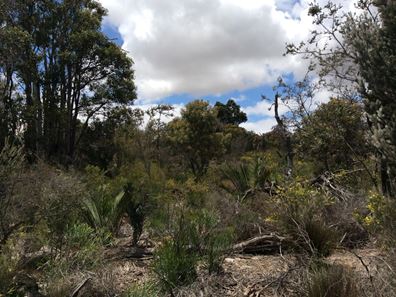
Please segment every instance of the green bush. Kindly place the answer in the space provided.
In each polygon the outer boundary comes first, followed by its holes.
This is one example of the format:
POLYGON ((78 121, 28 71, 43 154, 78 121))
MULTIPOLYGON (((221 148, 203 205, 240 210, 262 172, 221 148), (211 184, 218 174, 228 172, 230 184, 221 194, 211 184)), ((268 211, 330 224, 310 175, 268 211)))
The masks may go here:
POLYGON ((264 161, 261 157, 257 156, 254 158, 247 158, 242 162, 235 164, 224 164, 220 169, 220 173, 222 180, 220 186, 228 192, 236 196, 238 202, 243 202, 243 200, 247 198, 250 193, 251 196, 254 192, 262 190, 266 185, 271 184, 271 173, 266 166, 264 161))
POLYGON ((83 200, 83 212, 85 220, 88 224, 96 229, 103 229, 113 233, 117 231, 119 221, 122 214, 122 209, 121 204, 124 194, 122 187, 124 181, 121 179, 116 179, 112 180, 105 176, 105 173, 97 167, 91 166, 86 167, 86 177, 87 195, 83 200))
POLYGON ((171 290, 176 287, 186 285, 192 283, 195 279, 197 275, 196 271, 196 267, 198 259, 197 255, 189 249, 187 245, 180 242, 168 241, 163 244, 163 246, 157 251, 154 262, 154 272, 157 274, 162 285, 165 290, 171 290))
POLYGON ((171 230, 168 230, 169 236, 157 252, 154 261, 154 270, 158 276, 163 288, 169 291, 176 287, 187 285, 193 282, 197 275, 196 268, 199 260, 203 260, 204 264, 210 273, 220 272, 224 258, 225 253, 231 244, 233 238, 231 230, 220 227, 219 217, 212 212, 204 209, 199 211, 188 209, 184 209, 174 220, 171 225, 171 230))
POLYGON ((324 222, 322 215, 327 203, 330 203, 324 195, 317 190, 296 183, 281 193, 280 198, 278 202, 277 221, 280 225, 282 231, 292 237, 299 247, 313 256, 322 257, 328 256, 333 248, 337 245, 338 237, 335 229, 324 222))
POLYGON ((205 259, 206 265, 209 273, 218 273, 222 271, 222 265, 224 261, 227 248, 229 248, 232 242, 233 234, 231 230, 219 230, 210 235, 207 239, 204 259, 205 259))
POLYGON ((196 231, 191 219, 187 216, 191 215, 185 210, 180 210, 179 215, 175 218, 170 227, 170 230, 168 230, 169 236, 158 250, 153 263, 155 273, 157 274, 163 288, 167 290, 171 290, 176 287, 189 284, 194 281, 197 275, 196 270, 197 263, 199 258, 199 254, 197 248, 198 237, 196 231))
POLYGON ((396 203, 394 199, 386 197, 376 192, 371 192, 368 198, 367 208, 370 212, 364 217, 357 215, 359 220, 371 231, 374 233, 381 234, 381 239, 385 242, 387 246, 393 247, 396 242, 396 203))
MULTIPOLYGON (((132 164, 125 165, 120 170, 120 176, 122 176, 124 180, 123 186, 124 196, 120 204, 121 211, 128 215, 129 221, 133 229, 132 245, 137 245, 141 236, 143 229, 149 218, 151 218, 158 205, 158 198, 164 193, 165 177, 164 173, 159 165, 151 162, 147 163, 137 161, 132 164)), ((163 205, 160 205, 161 209, 161 213, 163 205)))
POLYGON ((308 276, 307 293, 307 297, 354 297, 361 296, 358 291, 358 290, 355 278, 352 273, 352 272, 341 266, 333 265, 319 264, 314 267, 308 276))
POLYGON ((216 214, 210 211, 204 209, 199 211, 198 211, 191 214, 191 220, 192 226, 195 230, 191 234, 193 241, 193 245, 203 259, 207 268, 209 273, 217 273, 221 271, 225 253, 232 243, 233 233, 230 228, 224 228, 220 226, 220 219, 216 214))
POLYGON ((98 234, 92 227, 84 223, 76 223, 67 229, 64 238, 65 243, 61 250, 45 264, 44 268, 47 278, 55 279, 73 272, 86 269, 91 269, 97 266, 101 263, 101 255, 103 244, 103 239, 102 234, 98 234))
POLYGON ((67 229, 75 223, 79 217, 81 209, 79 202, 81 198, 85 193, 84 185, 80 181, 78 174, 71 172, 65 172, 49 166, 43 163, 35 166, 37 176, 42 174, 43 178, 37 182, 42 184, 38 186, 40 189, 39 193, 41 204, 39 210, 39 214, 40 216, 46 224, 48 229, 48 238, 51 245, 57 249, 61 249, 65 243, 65 236, 67 229))

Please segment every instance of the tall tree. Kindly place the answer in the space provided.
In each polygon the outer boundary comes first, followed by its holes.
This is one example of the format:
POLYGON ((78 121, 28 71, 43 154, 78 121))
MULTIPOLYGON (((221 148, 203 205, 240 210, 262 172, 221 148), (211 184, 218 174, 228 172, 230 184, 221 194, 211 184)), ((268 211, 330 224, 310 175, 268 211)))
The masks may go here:
POLYGON ((215 107, 217 110, 217 116, 220 121, 224 124, 236 125, 237 126, 242 123, 247 121, 247 118, 246 113, 240 110, 240 106, 233 100, 229 99, 226 104, 220 103, 222 102, 217 102, 215 103, 215 107))
POLYGON ((312 38, 306 43, 302 43, 298 46, 292 45, 287 46, 288 52, 294 54, 303 54, 312 61, 312 69, 317 69, 324 82, 334 90, 341 90, 346 95, 364 100, 366 110, 372 135, 373 143, 377 149, 380 161, 382 186, 384 194, 391 196, 396 195, 396 87, 396 31, 395 26, 396 2, 387 0, 360 0, 356 3, 361 13, 344 12, 341 7, 329 1, 326 5, 320 6, 315 3, 311 5, 309 12, 318 28, 312 32, 312 38))
POLYGON ((168 124, 168 138, 175 151, 179 152, 184 156, 186 161, 195 177, 199 178, 204 175, 208 168, 210 161, 223 152, 222 134, 219 130, 219 123, 215 109, 211 107, 207 101, 200 100, 196 100, 191 102, 182 110, 180 118, 176 118, 168 124))
POLYGON ((364 120, 363 113, 363 107, 358 103, 342 99, 337 99, 333 98, 327 103, 321 105, 311 114, 303 118, 300 129, 296 130, 296 139, 298 151, 302 158, 310 159, 315 162, 316 169, 320 171, 335 171, 341 169, 353 169, 355 164, 360 165, 359 158, 364 160, 369 152, 369 148, 366 141, 365 133, 367 124, 364 120))
POLYGON ((7 50, 12 49, 12 38, 5 39, 6 34, 22 40, 21 50, 16 52, 7 63, 2 61, 1 70, 20 86, 18 91, 24 103, 25 139, 26 147, 33 153, 42 153, 51 157, 55 156, 64 162, 67 155, 68 162, 74 160, 76 149, 88 126, 89 121, 97 112, 114 103, 123 104, 131 103, 136 98, 131 58, 101 32, 101 22, 107 11, 96 1, 91 0, 61 1, 51 0, 47 1, 17 0, 5 8, 1 21, 3 25, 0 43, 7 50))

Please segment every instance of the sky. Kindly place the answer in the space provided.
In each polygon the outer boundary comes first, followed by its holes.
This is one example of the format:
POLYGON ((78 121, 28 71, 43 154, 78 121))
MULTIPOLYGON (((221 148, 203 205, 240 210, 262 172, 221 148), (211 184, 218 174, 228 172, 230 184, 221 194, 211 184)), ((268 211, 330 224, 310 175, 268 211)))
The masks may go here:
MULTIPOLYGON (((235 100, 247 114, 249 121, 241 125, 247 129, 259 133, 269 132, 276 124, 270 102, 261 100, 261 94, 273 99, 273 88, 279 76, 294 80, 301 79, 306 72, 307 62, 300 57, 283 55, 286 43, 297 43, 307 39, 313 27, 311 18, 307 14, 309 3, 313 0, 174 0, 170 1, 158 0, 99 0, 108 11, 103 26, 103 31, 123 48, 134 61, 135 80, 138 90, 138 99, 134 105, 144 109, 159 103, 173 104, 177 115, 186 103, 195 99, 204 99, 213 104, 217 101, 225 102, 229 99, 235 100)), ((335 0, 347 7, 352 7, 352 0, 335 0)), ((325 91, 319 101, 326 101, 328 96, 325 91)), ((326 0, 316 0, 320 3, 326 0)))

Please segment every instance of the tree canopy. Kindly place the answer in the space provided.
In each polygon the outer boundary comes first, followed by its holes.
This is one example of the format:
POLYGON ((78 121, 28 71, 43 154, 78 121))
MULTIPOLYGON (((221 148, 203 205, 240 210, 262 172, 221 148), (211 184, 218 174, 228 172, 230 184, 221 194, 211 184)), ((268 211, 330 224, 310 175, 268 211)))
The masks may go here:
POLYGON ((1 96, 2 130, 0 134, 15 137, 18 129, 24 129, 24 143, 32 154, 43 154, 50 157, 55 157, 65 163, 73 161, 76 150, 91 118, 104 108, 114 103, 123 104, 131 103, 136 98, 132 62, 122 50, 101 31, 101 22, 107 11, 96 1, 91 0, 67 1, 12 1, 2 6, 0 18, 1 27, 0 32, 0 46, 1 96), (15 117, 19 112, 23 118, 21 123, 15 117))
POLYGON ((221 134, 219 130, 219 123, 217 117, 216 110, 211 107, 207 101, 201 100, 196 100, 187 104, 181 113, 181 117, 174 120, 169 124, 168 133, 169 141, 172 143, 175 150, 185 156, 187 162, 191 170, 196 177, 200 177, 207 171, 209 163, 212 159, 222 153, 223 148, 222 143, 221 134))
POLYGON ((217 116, 220 121, 224 124, 238 125, 242 123, 247 121, 247 118, 246 113, 240 110, 240 106, 233 100, 229 99, 226 104, 220 103, 222 102, 217 102, 215 103, 215 107, 217 110, 217 116))

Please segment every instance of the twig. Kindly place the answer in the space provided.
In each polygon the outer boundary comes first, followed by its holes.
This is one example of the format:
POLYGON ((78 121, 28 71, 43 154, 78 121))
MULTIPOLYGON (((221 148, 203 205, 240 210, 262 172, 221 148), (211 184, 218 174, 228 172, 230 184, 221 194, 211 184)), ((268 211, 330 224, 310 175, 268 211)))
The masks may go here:
POLYGON ((381 296, 383 295, 379 293, 374 283, 374 281, 373 277, 370 272, 370 270, 368 266, 364 261, 363 258, 353 251, 350 251, 353 255, 357 257, 365 269, 369 277, 370 281, 370 283, 375 293, 379 295, 376 296, 381 296))
POLYGON ((76 288, 73 292, 70 297, 76 297, 81 289, 84 287, 91 278, 92 277, 88 277, 82 281, 76 288))

